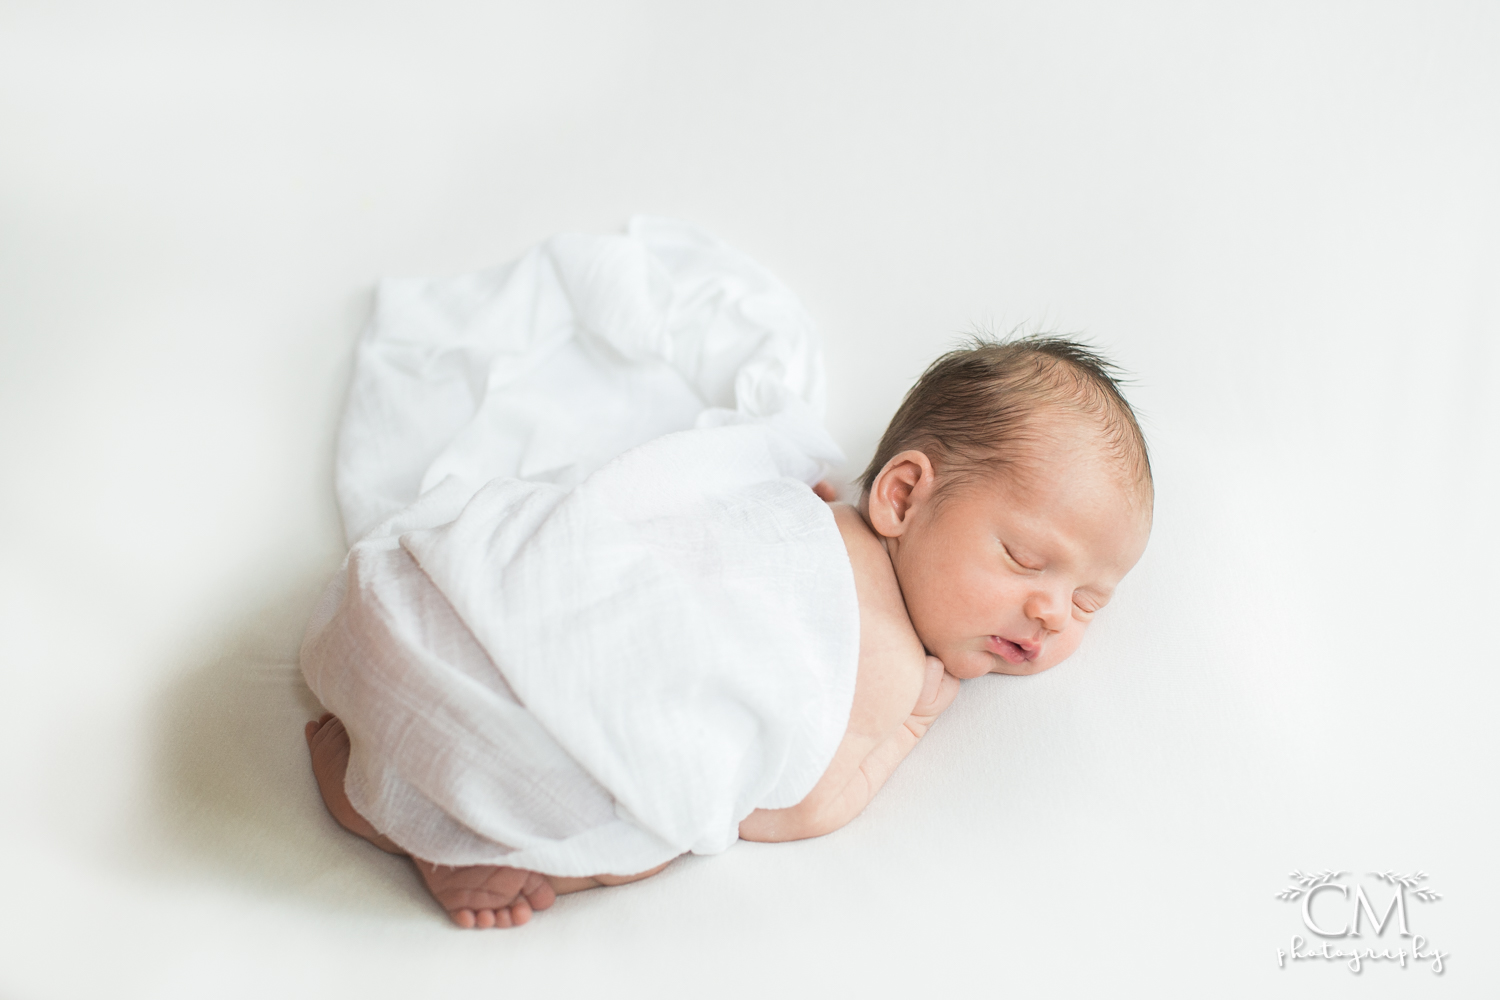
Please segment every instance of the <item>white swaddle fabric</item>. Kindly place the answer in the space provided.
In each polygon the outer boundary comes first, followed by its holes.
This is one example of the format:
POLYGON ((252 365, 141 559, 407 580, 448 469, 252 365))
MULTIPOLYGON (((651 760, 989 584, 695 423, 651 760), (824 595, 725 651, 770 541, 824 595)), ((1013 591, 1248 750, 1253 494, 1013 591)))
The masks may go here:
POLYGON ((809 454, 834 464, 843 458, 822 430, 823 388, 822 355, 813 323, 795 297, 761 266, 690 226, 638 216, 622 236, 557 235, 508 265, 444 280, 387 280, 379 288, 374 316, 358 348, 351 392, 341 430, 336 481, 350 544, 451 474, 475 487, 499 475, 572 486, 626 449, 695 423, 759 417, 794 409, 808 433, 809 454))
POLYGON ((338 490, 353 548, 309 627, 301 662, 311 688, 350 730, 349 799, 377 828, 416 856, 444 864, 507 864, 557 875, 630 874, 684 853, 725 850, 752 809, 791 806, 806 796, 828 765, 847 724, 858 657, 858 610, 847 556, 831 512, 807 487, 841 457, 820 424, 821 360, 812 324, 792 295, 754 263, 685 225, 637 218, 624 237, 556 237, 504 268, 444 281, 386 283, 361 346, 339 449, 338 490))

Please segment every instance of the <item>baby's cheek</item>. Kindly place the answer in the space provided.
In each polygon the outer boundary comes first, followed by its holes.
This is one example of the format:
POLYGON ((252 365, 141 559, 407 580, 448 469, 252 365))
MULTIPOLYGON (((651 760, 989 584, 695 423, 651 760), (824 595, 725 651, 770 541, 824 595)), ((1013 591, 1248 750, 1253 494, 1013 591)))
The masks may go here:
POLYGON ((1085 623, 1076 623, 1057 637, 1054 641, 1054 648, 1049 651, 1050 665, 1055 665, 1064 661, 1074 653, 1081 644, 1086 628, 1085 623))

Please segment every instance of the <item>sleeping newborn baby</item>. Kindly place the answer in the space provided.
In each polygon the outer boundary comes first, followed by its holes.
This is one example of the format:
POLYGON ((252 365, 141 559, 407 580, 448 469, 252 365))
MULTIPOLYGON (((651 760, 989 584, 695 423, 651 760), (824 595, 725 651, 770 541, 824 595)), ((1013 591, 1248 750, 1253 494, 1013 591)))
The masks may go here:
POLYGON ((647 878, 681 854, 722 852, 736 840, 783 841, 825 835, 856 818, 970 677, 1038 673, 1066 659, 1147 545, 1153 489, 1143 436, 1106 363, 1081 345, 1053 337, 978 344, 940 357, 905 397, 860 483, 857 505, 837 504, 822 475, 838 458, 818 420, 821 362, 800 306, 762 270, 698 232, 670 223, 636 220, 625 243, 551 243, 506 269, 440 288, 385 287, 360 355, 340 449, 340 498, 354 547, 309 628, 301 664, 328 713, 305 728, 318 788, 337 822, 385 850, 410 856, 437 901, 460 927, 517 926, 567 892, 647 878), (430 385, 450 378, 448 424, 436 424, 430 385), (549 329, 538 288, 567 300, 549 329), (585 399, 556 404, 582 383, 585 399))

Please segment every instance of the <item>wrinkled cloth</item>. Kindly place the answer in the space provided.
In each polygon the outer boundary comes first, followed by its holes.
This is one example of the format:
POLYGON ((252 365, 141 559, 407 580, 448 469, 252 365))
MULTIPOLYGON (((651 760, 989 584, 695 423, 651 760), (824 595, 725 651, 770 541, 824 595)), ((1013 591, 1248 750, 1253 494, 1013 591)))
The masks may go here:
POLYGON ((813 325, 794 297, 756 264, 688 226, 637 218, 623 237, 557 236, 506 267, 441 281, 386 282, 359 350, 338 452, 337 491, 353 547, 310 624, 300 659, 310 687, 350 730, 349 800, 379 830, 418 857, 445 864, 505 864, 557 875, 631 874, 686 852, 718 853, 738 839, 738 823, 755 808, 785 808, 803 799, 826 769, 847 725, 858 656, 858 612, 851 569, 832 513, 808 488, 841 457, 821 425, 822 362, 813 325))
POLYGON ((360 344, 338 448, 336 488, 350 544, 451 474, 474 489, 498 475, 572 487, 625 450, 675 430, 787 412, 803 427, 808 456, 835 465, 843 458, 821 427, 824 381, 821 350, 813 323, 794 295, 756 263, 691 227, 663 220, 636 217, 624 236, 558 235, 502 267, 442 280, 388 280, 380 285, 374 315, 360 344))

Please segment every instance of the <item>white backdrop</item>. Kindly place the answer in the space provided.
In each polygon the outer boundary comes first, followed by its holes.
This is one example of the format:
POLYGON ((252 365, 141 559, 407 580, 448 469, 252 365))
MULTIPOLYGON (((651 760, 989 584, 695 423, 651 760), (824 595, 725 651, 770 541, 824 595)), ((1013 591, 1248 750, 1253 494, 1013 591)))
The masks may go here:
POLYGON ((419 996, 444 988, 619 996, 1072 996, 1493 996, 1500 988, 1495 613, 1500 532, 1500 9, 1492 4, 753 3, 237 3, 5 3, 0 6, 0 842, 0 996, 419 996), (1044 676, 976 680, 860 820, 827 839, 687 859, 648 883, 572 896, 519 932, 452 930, 407 866, 337 831, 316 800, 299 729, 317 710, 295 670, 295 648, 317 592, 342 555, 330 463, 352 346, 379 276, 451 273, 506 260, 554 231, 614 232, 635 211, 685 218, 756 257, 802 296, 827 337, 831 428, 858 471, 902 393, 925 363, 973 326, 1081 331, 1132 371, 1159 478, 1156 531, 1148 553, 1075 661, 1044 676), (1295 905, 1275 900, 1290 870, 1425 871, 1442 901, 1410 906, 1412 929, 1449 956, 1446 970, 1275 961, 1303 926, 1295 905))

